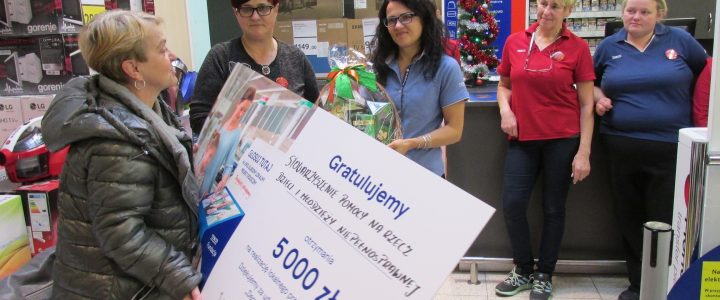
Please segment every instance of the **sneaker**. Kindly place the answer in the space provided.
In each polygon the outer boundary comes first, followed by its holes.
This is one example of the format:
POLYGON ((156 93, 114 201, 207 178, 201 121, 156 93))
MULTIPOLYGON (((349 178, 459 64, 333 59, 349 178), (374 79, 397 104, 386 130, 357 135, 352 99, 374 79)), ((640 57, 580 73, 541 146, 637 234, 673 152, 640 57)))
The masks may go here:
POLYGON ((531 277, 533 286, 530 295, 530 300, 545 300, 550 299, 552 291, 552 287, 551 276, 546 273, 535 272, 531 277))
POLYGON ((497 285, 495 289, 496 294, 502 296, 512 296, 522 291, 530 289, 532 287, 531 282, 531 276, 518 273, 519 269, 518 267, 514 267, 510 272, 505 280, 497 285))
POLYGON ((637 292, 629 288, 628 288, 619 295, 618 300, 638 300, 639 298, 639 292, 637 292))

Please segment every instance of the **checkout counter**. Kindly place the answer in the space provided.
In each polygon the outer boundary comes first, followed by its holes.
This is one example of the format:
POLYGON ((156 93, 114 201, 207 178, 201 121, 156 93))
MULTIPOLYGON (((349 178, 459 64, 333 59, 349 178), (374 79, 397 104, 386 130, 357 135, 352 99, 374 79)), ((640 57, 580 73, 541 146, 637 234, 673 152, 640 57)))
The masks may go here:
MULTIPOLYGON (((477 267, 479 271, 509 271, 512 267, 512 257, 510 243, 503 219, 501 193, 502 173, 507 142, 505 134, 501 131, 499 112, 496 100, 496 83, 488 83, 481 87, 470 88, 471 100, 466 103, 464 132, 460 142, 447 147, 447 177, 449 181, 495 208, 496 212, 459 264, 461 270, 477 267)), ((566 227, 556 271, 574 273, 625 273, 624 256, 621 238, 615 220, 608 177, 607 165, 596 134, 593 140, 591 159, 591 173, 589 177, 570 188, 567 202, 566 227)), ((542 226, 542 211, 539 186, 537 184, 532 195, 528 215, 534 252, 537 257, 542 226)))

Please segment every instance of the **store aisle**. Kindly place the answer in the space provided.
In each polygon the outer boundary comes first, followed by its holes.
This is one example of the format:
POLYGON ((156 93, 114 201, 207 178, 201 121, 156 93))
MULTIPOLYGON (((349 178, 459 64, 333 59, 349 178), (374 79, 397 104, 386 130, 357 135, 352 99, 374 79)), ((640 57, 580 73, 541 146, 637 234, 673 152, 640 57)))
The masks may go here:
MULTIPOLYGON (((621 275, 594 275, 590 276, 573 274, 558 274, 553 277, 554 290, 552 299, 557 300, 617 299, 617 297, 627 286, 627 280, 625 276, 621 275)), ((529 294, 529 290, 518 294, 512 297, 500 297, 494 294, 494 286, 504 279, 507 273, 491 272, 483 272, 478 274, 479 284, 473 285, 468 283, 469 277, 469 273, 454 273, 449 276, 434 298, 434 300, 480 300, 484 299, 493 300, 504 299, 508 300, 521 299, 527 299, 529 294)))

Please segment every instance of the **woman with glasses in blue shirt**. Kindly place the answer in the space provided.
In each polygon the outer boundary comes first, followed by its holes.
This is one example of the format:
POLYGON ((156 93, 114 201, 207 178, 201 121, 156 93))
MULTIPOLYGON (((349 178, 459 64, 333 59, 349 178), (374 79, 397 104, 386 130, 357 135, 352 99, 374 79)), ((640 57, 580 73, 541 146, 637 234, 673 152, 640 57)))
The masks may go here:
POLYGON ((314 102, 319 94, 315 73, 309 61, 302 51, 292 45, 284 43, 273 38, 274 28, 277 18, 279 0, 230 0, 233 10, 242 32, 242 36, 214 46, 208 54, 199 71, 193 95, 190 101, 190 122, 194 135, 199 133, 218 95, 235 64, 241 63, 310 101, 314 102))
POLYGON ((508 136, 508 146, 505 160, 502 197, 505 221, 512 247, 514 267, 507 278, 496 286, 496 295, 510 296, 531 288, 530 299, 548 299, 552 292, 552 276, 556 264, 564 230, 567 193, 571 182, 576 184, 590 174, 590 156, 593 127, 593 81, 595 77, 588 44, 568 30, 563 20, 571 13, 576 0, 537 0, 537 21, 524 31, 512 34, 505 43, 501 64, 497 70, 501 77, 498 87, 498 103, 501 119, 501 128, 508 136), (542 185, 543 224, 540 248, 537 265, 534 260, 527 217, 527 210, 532 190, 539 175, 543 178, 542 185))
POLYGON ((373 42, 374 48, 371 59, 379 82, 384 85, 387 92, 398 109, 402 125, 403 138, 393 141, 389 146, 436 174, 441 176, 445 174, 443 159, 440 147, 458 142, 462 135, 464 120, 464 103, 469 97, 459 65, 453 58, 445 54, 443 41, 444 25, 436 16, 436 9, 432 0, 385 0, 380 8, 378 16, 381 21, 376 30, 376 36, 373 42))

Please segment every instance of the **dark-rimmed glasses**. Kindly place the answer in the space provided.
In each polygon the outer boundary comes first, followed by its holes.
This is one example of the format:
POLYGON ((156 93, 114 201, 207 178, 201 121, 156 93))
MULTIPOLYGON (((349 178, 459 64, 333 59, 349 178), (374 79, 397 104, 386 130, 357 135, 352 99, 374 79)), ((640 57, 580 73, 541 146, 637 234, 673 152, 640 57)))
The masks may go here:
POLYGON ((383 20, 383 22, 384 26, 389 27, 395 27, 398 22, 399 22, 404 25, 411 23, 415 15, 416 14, 412 12, 409 12, 401 14, 397 17, 389 17, 383 20))
POLYGON ((554 59, 551 57, 549 57, 550 61, 551 62, 549 67, 548 68, 538 69, 532 69, 528 68, 529 60, 533 46, 535 37, 535 32, 533 32, 531 38, 529 45, 529 47, 526 53, 525 63, 524 68, 524 70, 531 72, 548 72, 552 70, 554 62, 554 59))
POLYGON ((259 16, 266 16, 270 14, 272 10, 273 6, 265 5, 261 5, 257 7, 243 6, 239 8, 235 8, 235 10, 240 16, 245 17, 251 17, 255 11, 256 11, 259 16))

